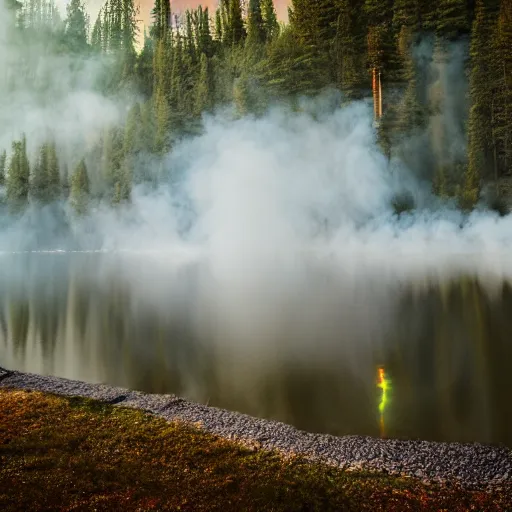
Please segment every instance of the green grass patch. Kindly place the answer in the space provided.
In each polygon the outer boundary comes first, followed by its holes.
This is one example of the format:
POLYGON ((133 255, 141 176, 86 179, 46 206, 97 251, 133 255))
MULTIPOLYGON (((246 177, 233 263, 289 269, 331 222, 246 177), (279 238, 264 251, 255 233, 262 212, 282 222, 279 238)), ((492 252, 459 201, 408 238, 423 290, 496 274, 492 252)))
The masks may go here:
POLYGON ((0 390, 0 511, 146 510, 229 511, 332 511, 423 511, 512 510, 512 496, 504 490, 491 493, 423 484, 415 479, 396 478, 384 475, 345 472, 323 465, 310 463, 297 456, 285 458, 276 453, 250 449, 180 423, 172 423, 135 410, 105 405, 91 400, 59 397, 35 392, 0 390))

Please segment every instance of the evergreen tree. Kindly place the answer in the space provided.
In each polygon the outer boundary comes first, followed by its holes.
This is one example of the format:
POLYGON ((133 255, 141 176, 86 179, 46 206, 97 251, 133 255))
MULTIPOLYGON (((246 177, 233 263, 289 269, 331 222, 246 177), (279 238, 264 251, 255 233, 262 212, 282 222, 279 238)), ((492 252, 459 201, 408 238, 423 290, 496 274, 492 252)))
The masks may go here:
POLYGON ((328 49, 335 35, 338 12, 337 6, 335 0, 292 0, 292 6, 289 12, 290 24, 298 38, 300 43, 307 48, 313 48, 320 52, 328 49))
POLYGON ((235 81, 233 95, 234 103, 239 116, 244 116, 256 112, 258 107, 256 98, 254 96, 251 86, 251 79, 247 74, 243 74, 235 81))
POLYGON ((417 0, 418 2, 419 10, 420 28, 422 32, 427 33, 431 33, 435 32, 437 24, 438 8, 438 4, 440 0, 417 0))
POLYGON ((43 144, 40 148, 39 153, 38 160, 33 170, 33 173, 31 177, 30 188, 31 196, 38 201, 42 202, 46 202, 47 198, 48 180, 48 149, 47 144, 43 144))
POLYGON ((496 163, 494 154, 492 130, 493 76, 492 60, 488 55, 489 42, 494 32, 497 18, 496 14, 499 8, 498 0, 478 0, 475 19, 473 25, 471 45, 471 67, 470 90, 471 104, 469 116, 469 140, 468 165, 465 177, 463 196, 463 202, 465 207, 472 207, 478 200, 482 177, 497 177, 495 175, 496 163))
POLYGON ((62 195, 65 199, 69 198, 70 192, 70 179, 67 165, 63 165, 63 171, 61 183, 61 191, 62 195))
POLYGON ((261 0, 261 8, 264 25, 264 29, 266 40, 270 41, 277 37, 279 34, 280 29, 275 9, 273 0, 261 0))
POLYGON ((315 82, 319 85, 309 84, 315 88, 321 88, 336 82, 336 71, 331 62, 331 49, 336 32, 336 23, 338 16, 335 0, 292 0, 292 6, 289 10, 290 26, 300 48, 299 66, 310 77, 316 76, 315 82))
POLYGON ((171 97, 172 75, 168 70, 173 66, 175 58, 172 48, 173 37, 171 30, 163 37, 156 41, 156 48, 154 53, 153 66, 154 86, 155 94, 160 93, 169 98, 171 97))
POLYGON ((145 31, 144 36, 144 46, 137 59, 135 74, 137 78, 137 88, 145 98, 149 98, 152 96, 155 79, 154 70, 154 64, 156 64, 153 40, 147 36, 145 31))
POLYGON ((170 98, 170 105, 172 108, 173 112, 178 113, 184 108, 185 97, 186 93, 186 83, 185 85, 187 71, 185 68, 185 59, 182 41, 182 37, 178 32, 176 35, 176 41, 173 52, 173 59, 171 71, 170 98))
POLYGON ((17 210, 24 207, 28 199, 29 188, 30 168, 27 153, 25 135, 21 141, 12 142, 12 153, 6 182, 7 190, 7 198, 10 205, 13 210, 17 210))
POLYGON ((111 48, 110 44, 111 30, 111 18, 109 12, 110 5, 108 0, 107 0, 102 9, 101 14, 102 14, 101 27, 102 33, 101 31, 102 52, 108 52, 111 48))
POLYGON ((102 161, 103 173, 108 189, 108 195, 112 202, 115 198, 119 184, 123 180, 122 173, 123 175, 122 165, 124 161, 124 154, 123 150, 124 144, 123 137, 123 133, 120 128, 116 126, 106 130, 103 145, 103 152, 102 161))
POLYGON ((396 69, 396 55, 395 50, 396 46, 394 41, 392 0, 365 0, 364 8, 368 24, 368 63, 371 69, 375 69, 383 74, 383 79, 389 78, 396 69))
POLYGON ((54 142, 47 145, 47 179, 48 197, 49 201, 53 201, 57 200, 60 194, 60 172, 58 159, 57 154, 56 146, 54 142))
POLYGON ((447 39, 452 40, 469 33, 471 26, 468 0, 438 0, 437 9, 437 20, 436 29, 438 36, 447 39))
MULTIPOLYGON (((453 131, 455 124, 447 121, 450 117, 454 118, 453 110, 449 111, 458 101, 445 101, 457 92, 450 90, 451 82, 445 79, 449 70, 448 63, 457 62, 452 56, 456 48, 463 48, 466 54, 466 36, 470 29, 470 10, 468 0, 437 0, 436 36, 434 45, 433 66, 437 75, 436 84, 432 95, 435 99, 431 106, 433 113, 432 119, 431 142, 434 150, 435 166, 434 189, 439 195, 458 196, 465 195, 462 190, 466 165, 465 158, 461 151, 456 151, 450 141, 454 138, 453 131), (457 40, 460 44, 455 46, 450 43, 457 40)), ((458 119, 461 125, 465 124, 466 120, 457 115, 458 119)), ((458 132, 463 133, 462 125, 458 132)))
POLYGON ((258 76, 259 80, 272 95, 279 98, 295 97, 299 95, 316 93, 323 87, 330 82, 330 71, 324 67, 319 66, 319 62, 314 53, 299 42, 293 28, 289 26, 282 31, 279 37, 272 41, 269 46, 267 59, 261 64, 258 76))
POLYGON ((16 0, 6 0, 6 6, 9 10, 13 10, 14 11, 22 8, 23 4, 20 2, 16 0))
POLYGON ((246 32, 243 21, 242 14, 242 10, 240 0, 229 0, 229 19, 228 17, 229 28, 228 33, 232 34, 231 35, 231 44, 236 45, 244 41, 246 36, 246 32))
POLYGON ((139 103, 136 103, 130 110, 126 123, 123 144, 123 152, 125 156, 125 159, 140 154, 143 149, 141 145, 141 130, 142 120, 141 107, 139 103))
POLYGON ((86 165, 84 160, 81 160, 73 174, 71 181, 70 200, 71 206, 78 215, 83 215, 87 212, 90 190, 89 179, 86 165))
POLYGON ((189 61, 193 66, 196 62, 196 50, 194 33, 193 28, 193 24, 192 20, 193 14, 190 10, 186 10, 186 25, 185 48, 189 61))
POLYGON ((32 197, 38 201, 44 203, 50 202, 56 200, 60 193, 60 174, 56 148, 54 143, 45 143, 40 147, 38 159, 37 163, 34 167, 30 185, 30 192, 32 197))
POLYGON ((337 83, 340 89, 346 94, 349 99, 354 99, 360 97, 364 88, 368 88, 368 75, 366 71, 366 28, 363 22, 363 15, 362 6, 359 2, 354 5, 348 0, 339 0, 339 13, 337 21, 335 41, 335 48, 337 83))
POLYGON ((209 58, 213 56, 214 50, 213 39, 211 34, 208 7, 204 11, 200 6, 197 12, 198 23, 197 46, 198 52, 199 54, 203 53, 209 58))
POLYGON ((499 15, 494 37, 494 59, 496 74, 496 79, 493 103, 493 132, 495 141, 500 174, 510 175, 512 171, 512 0, 501 0, 499 15))
POLYGON ((67 6, 67 17, 65 23, 66 28, 65 29, 66 42, 70 51, 78 53, 85 51, 87 47, 87 15, 83 4, 81 0, 70 0, 70 2, 67 6))
POLYGON ((115 184, 113 197, 112 200, 112 204, 119 204, 124 203, 129 201, 131 197, 132 181, 132 169, 128 160, 125 160, 121 168, 119 176, 115 184))
POLYGON ((214 80, 212 64, 204 52, 201 56, 199 79, 198 78, 196 89, 195 113, 198 117, 203 112, 210 112, 213 110, 214 102, 214 80))
POLYGON ((151 29, 151 36, 157 40, 165 37, 166 33, 170 29, 171 25, 171 9, 170 0, 155 0, 154 8, 151 13, 153 21, 151 29))
POLYGON ((142 177, 135 174, 137 163, 144 149, 143 144, 143 139, 141 131, 143 127, 142 124, 142 115, 140 103, 136 103, 131 109, 128 116, 125 128, 123 154, 124 154, 123 173, 124 171, 125 190, 131 189, 131 183, 135 181, 140 182, 142 177))
POLYGON ((123 59, 122 78, 125 83, 132 78, 136 62, 136 54, 135 47, 138 31, 138 22, 137 24, 138 9, 135 5, 134 0, 123 0, 122 5, 122 49, 123 59))
POLYGON ((414 35, 418 32, 421 26, 421 14, 420 7, 421 9, 420 1, 416 0, 395 0, 393 7, 393 24, 395 27, 395 31, 399 31, 403 27, 407 27, 414 35))
POLYGON ((3 187, 5 184, 5 178, 7 159, 7 153, 4 149, 4 151, 0 152, 0 187, 3 187))
MULTIPOLYGON (((157 152, 155 143, 156 139, 156 99, 159 95, 158 91, 155 91, 152 98, 141 105, 141 136, 140 145, 143 151, 149 153, 153 153, 157 152)), ((148 169, 141 169, 139 165, 138 171, 145 173, 148 169)), ((167 121, 166 127, 169 128, 169 121, 167 121)), ((168 107, 168 102, 167 105, 167 112, 169 112, 168 107)))
POLYGON ((170 147, 170 133, 169 135, 171 124, 171 112, 168 100, 162 92, 157 92, 154 99, 155 121, 155 128, 154 149, 157 154, 162 155, 168 151, 170 147))
POLYGON ((222 8, 220 8, 216 10, 215 17, 215 36, 218 41, 224 41, 223 31, 222 14, 222 8))
POLYGON ((104 14, 101 8, 96 19, 93 29, 91 37, 91 46, 94 51, 98 53, 104 51, 105 47, 103 38, 104 34, 103 23, 104 14))
POLYGON ((222 37, 221 42, 226 46, 232 45, 233 37, 233 33, 232 28, 229 17, 230 15, 230 0, 219 0, 219 5, 217 13, 220 13, 220 17, 221 23, 217 25, 217 31, 221 28, 222 33, 222 37))
POLYGON ((400 79, 406 83, 406 87, 403 98, 397 108, 395 128, 399 137, 410 133, 417 128, 423 126, 426 119, 426 110, 422 103, 422 96, 418 79, 419 72, 416 68, 416 63, 412 56, 413 48, 418 40, 418 35, 421 30, 421 18, 420 3, 415 0, 397 0, 395 4, 393 22, 398 33, 397 38, 398 52, 401 64, 401 74, 400 79))
POLYGON ((262 12, 260 0, 249 0, 247 22, 247 42, 251 45, 260 45, 264 43, 266 39, 266 32, 262 12))

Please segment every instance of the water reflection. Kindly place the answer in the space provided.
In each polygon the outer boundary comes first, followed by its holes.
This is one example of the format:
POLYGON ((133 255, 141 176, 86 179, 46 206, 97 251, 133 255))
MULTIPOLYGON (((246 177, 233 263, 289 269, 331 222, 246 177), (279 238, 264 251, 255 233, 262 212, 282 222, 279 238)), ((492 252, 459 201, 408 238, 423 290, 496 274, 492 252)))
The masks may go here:
POLYGON ((30 255, 2 256, 0 271, 0 359, 6 367, 156 392, 173 392, 197 401, 291 423, 303 429, 341 434, 380 435, 384 420, 386 436, 512 444, 512 409, 510 402, 512 363, 512 289, 506 282, 488 289, 475 279, 459 278, 450 281, 407 284, 370 277, 352 277, 325 264, 311 263, 284 275, 226 280, 200 261, 171 266, 166 259, 89 254, 30 255), (389 384, 384 412, 380 407, 383 392, 377 369, 383 368, 389 384))

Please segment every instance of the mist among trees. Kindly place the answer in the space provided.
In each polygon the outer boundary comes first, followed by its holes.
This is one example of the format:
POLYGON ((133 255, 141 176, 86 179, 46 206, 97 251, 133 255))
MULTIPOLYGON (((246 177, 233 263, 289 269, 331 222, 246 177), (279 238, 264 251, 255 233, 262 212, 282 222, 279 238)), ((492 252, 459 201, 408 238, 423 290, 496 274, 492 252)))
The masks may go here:
MULTIPOLYGON (((497 197, 506 197, 512 178, 512 0, 291 0, 288 25, 279 24, 272 0, 221 0, 215 13, 203 8, 175 14, 169 0, 156 0, 142 49, 137 47, 139 14, 133 0, 107 0, 96 19, 91 20, 81 0, 70 0, 65 12, 59 12, 52 0, 6 0, 9 16, 6 37, 12 47, 24 49, 32 45, 44 49, 44 59, 65 58, 71 71, 62 87, 73 88, 73 79, 87 75, 91 61, 94 65, 92 89, 127 106, 121 119, 104 125, 99 133, 83 133, 84 143, 68 147, 50 132, 36 143, 27 133, 13 133, 11 144, 0 148, 0 184, 2 207, 16 215, 30 205, 66 204, 79 216, 98 204, 120 205, 130 202, 133 186, 156 187, 172 178, 174 170, 166 164, 166 157, 181 139, 202 133, 204 116, 222 110, 234 118, 262 115, 275 104, 287 104, 292 111, 303 109, 301 99, 329 90, 338 90, 341 104, 372 98, 372 77, 380 77, 384 107, 375 124, 379 144, 390 161, 399 160, 430 185, 438 196, 454 199, 463 209, 473 209, 489 186, 497 197)), ((31 93, 48 104, 49 83, 59 83, 60 77, 37 72, 41 57, 25 51, 23 60, 9 59, 2 79, 5 95, 30 83, 31 93)))

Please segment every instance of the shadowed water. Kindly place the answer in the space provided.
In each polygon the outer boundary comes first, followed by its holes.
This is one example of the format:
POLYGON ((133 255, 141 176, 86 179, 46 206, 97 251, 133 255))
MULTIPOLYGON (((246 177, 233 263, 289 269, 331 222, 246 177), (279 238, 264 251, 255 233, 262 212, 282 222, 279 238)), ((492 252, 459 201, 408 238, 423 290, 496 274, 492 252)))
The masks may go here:
POLYGON ((204 403, 290 423, 304 430, 337 434, 362 434, 450 441, 476 441, 512 445, 512 316, 512 288, 506 283, 484 283, 468 277, 405 283, 373 274, 344 272, 331 263, 315 259, 284 272, 269 270, 253 280, 243 272, 228 276, 199 259, 175 261, 171 256, 78 254, 2 254, 0 270, 0 364, 8 368, 114 385, 158 393, 174 393, 204 403), (383 393, 378 385, 380 367, 388 384, 384 413, 378 412, 383 393))

